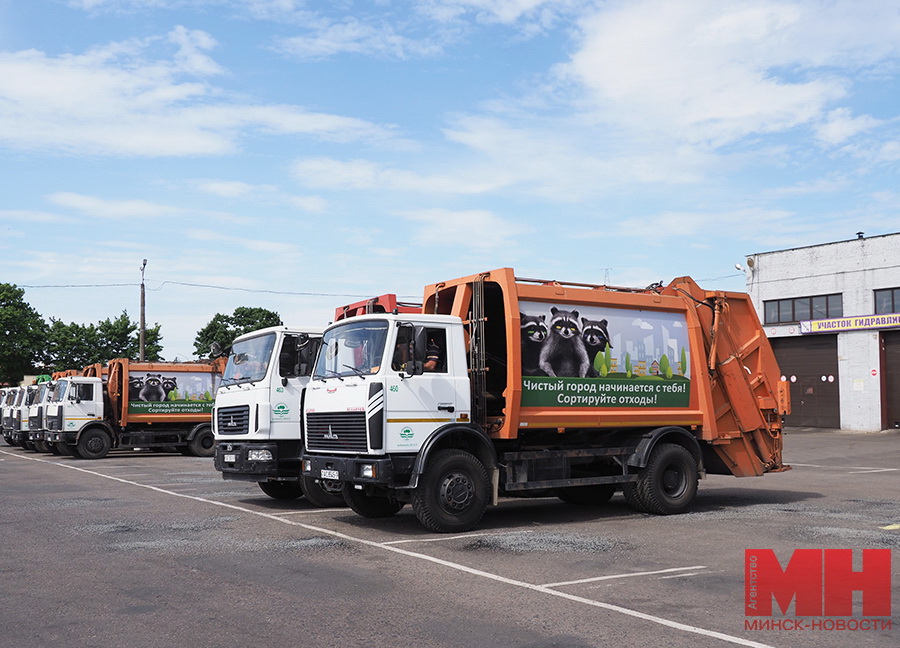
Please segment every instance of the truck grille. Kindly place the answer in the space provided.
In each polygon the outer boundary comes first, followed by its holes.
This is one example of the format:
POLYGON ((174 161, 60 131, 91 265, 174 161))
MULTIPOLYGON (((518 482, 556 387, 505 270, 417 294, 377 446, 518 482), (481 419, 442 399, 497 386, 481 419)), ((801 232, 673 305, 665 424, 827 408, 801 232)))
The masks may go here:
POLYGON ((329 412, 327 413, 308 413, 306 419, 307 448, 311 450, 323 450, 349 452, 367 452, 368 444, 365 412, 329 412))
POLYGON ((249 433, 249 429, 250 409, 248 405, 240 405, 242 406, 224 407, 217 410, 217 431, 219 435, 240 435, 249 433))
POLYGON ((63 428, 63 412, 61 407, 56 416, 48 416, 46 422, 48 430, 57 431, 61 431, 63 428))

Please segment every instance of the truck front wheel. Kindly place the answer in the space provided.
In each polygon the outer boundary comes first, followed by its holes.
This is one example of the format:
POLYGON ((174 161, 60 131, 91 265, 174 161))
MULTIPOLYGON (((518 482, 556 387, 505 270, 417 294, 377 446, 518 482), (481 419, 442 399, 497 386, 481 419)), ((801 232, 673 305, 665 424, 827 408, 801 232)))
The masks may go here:
POLYGON ((438 451, 429 459, 425 472, 420 476, 417 488, 413 491, 412 500, 413 508, 420 522, 429 529, 436 532, 462 532, 474 528, 480 520, 487 506, 489 495, 489 481, 486 469, 474 455, 461 450, 448 449, 438 451))
POLYGON ((105 457, 111 448, 112 442, 108 434, 99 429, 91 429, 82 433, 76 447, 79 456, 85 459, 100 459, 105 457))
POLYGON ((688 509, 696 496, 698 485, 698 468, 693 455, 685 448, 677 444, 661 443, 653 450, 648 463, 639 475, 637 481, 625 484, 624 493, 627 503, 633 508, 649 513, 664 515, 682 513, 688 509))
POLYGON ((205 427, 197 432, 192 440, 188 443, 188 450, 192 455, 200 457, 213 457, 215 454, 215 439, 211 428, 205 427))
POLYGON ((404 503, 395 501, 385 497, 366 494, 365 489, 356 489, 353 484, 345 483, 343 489, 343 496, 346 503, 356 514, 368 518, 384 518, 393 516, 403 508, 404 503))
POLYGON ((311 477, 301 476, 301 483, 302 490, 308 502, 314 506, 322 508, 345 506, 345 501, 342 492, 342 483, 328 480, 317 481, 311 477))
POLYGON ((258 482, 259 486, 264 493, 273 499, 284 500, 295 500, 303 496, 303 492, 299 483, 295 482, 267 481, 269 482, 258 482))

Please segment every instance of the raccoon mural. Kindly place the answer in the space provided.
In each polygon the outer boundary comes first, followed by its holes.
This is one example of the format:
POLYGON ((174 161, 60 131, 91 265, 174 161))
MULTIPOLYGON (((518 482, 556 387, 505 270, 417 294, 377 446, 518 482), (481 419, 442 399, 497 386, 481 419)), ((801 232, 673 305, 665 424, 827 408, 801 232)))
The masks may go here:
POLYGON ((542 347, 548 335, 548 330, 545 321, 545 315, 535 316, 527 315, 520 312, 522 357, 522 375, 543 376, 548 375, 540 368, 540 356, 542 347))
POLYGON ((140 399, 140 393, 144 385, 144 380, 142 377, 133 375, 129 377, 129 401, 136 401, 140 399))
POLYGON ((169 395, 173 390, 177 390, 177 377, 166 377, 162 378, 162 387, 167 400, 169 395))
POLYGON ((163 388, 162 378, 161 374, 153 374, 147 373, 143 386, 139 394, 139 400, 147 402, 152 401, 164 401, 166 397, 166 393, 163 388))
POLYGON ((607 348, 612 348, 607 327, 608 323, 606 319, 598 320, 592 320, 582 317, 582 336, 588 356, 590 365, 588 375, 596 378, 599 374, 594 367, 595 359, 598 353, 603 353, 607 348))
POLYGON ((578 311, 566 311, 551 307, 550 312, 549 333, 541 349, 539 360, 539 366, 549 377, 587 377, 590 364, 578 320, 579 316, 578 311))

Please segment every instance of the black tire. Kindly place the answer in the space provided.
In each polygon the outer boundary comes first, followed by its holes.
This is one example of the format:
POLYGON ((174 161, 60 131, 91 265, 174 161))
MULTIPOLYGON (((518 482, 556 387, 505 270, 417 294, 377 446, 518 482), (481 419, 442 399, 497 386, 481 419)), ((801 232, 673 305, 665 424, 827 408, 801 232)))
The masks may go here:
POLYGON ((61 456, 70 456, 70 457, 74 456, 72 450, 73 452, 73 447, 61 441, 54 444, 57 448, 61 456))
POLYGON ((342 483, 329 480, 323 480, 318 482, 314 479, 306 476, 301 476, 301 487, 307 501, 314 506, 322 508, 338 507, 342 507, 346 505, 342 492, 342 483))
POLYGON ((56 456, 60 456, 61 452, 58 446, 58 444, 50 442, 45 442, 46 446, 47 446, 50 453, 56 456))
POLYGON ((282 500, 295 500, 304 495, 299 482, 267 481, 269 482, 258 482, 259 486, 264 493, 273 499, 282 500))
POLYGON ((425 472, 420 476, 418 485, 412 495, 412 505, 419 521, 430 530, 443 533, 461 532, 470 530, 478 524, 488 504, 490 487, 487 472, 479 460, 471 454, 461 450, 447 449, 435 452, 428 462, 425 472))
POLYGON ((616 490, 616 486, 611 484, 593 485, 561 488, 557 496, 564 502, 583 506, 600 506, 608 502, 614 494, 616 490))
POLYGON ((373 519, 391 517, 403 509, 404 503, 391 500, 386 497, 368 495, 364 490, 354 488, 352 484, 345 483, 342 491, 344 499, 348 507, 360 516, 373 519))
POLYGON ((85 459, 102 459, 107 455, 112 445, 112 441, 108 434, 102 430, 98 429, 90 429, 82 433, 77 445, 78 456, 85 459))
POLYGON ((200 457, 213 457, 215 454, 215 439, 211 427, 204 427, 196 433, 193 439, 189 442, 188 447, 190 454, 200 457))
POLYGON ((626 484, 625 492, 626 500, 633 508, 657 515, 669 515, 685 512, 691 506, 697 493, 699 474, 697 464, 692 454, 685 448, 679 445, 668 443, 661 443, 654 448, 647 465, 639 474, 638 481, 626 484))
POLYGON ((50 449, 47 444, 43 441, 34 441, 33 444, 37 452, 42 453, 50 453, 50 449))
POLYGON ((9 436, 4 434, 3 436, 6 443, 10 446, 17 447, 18 444, 9 436))

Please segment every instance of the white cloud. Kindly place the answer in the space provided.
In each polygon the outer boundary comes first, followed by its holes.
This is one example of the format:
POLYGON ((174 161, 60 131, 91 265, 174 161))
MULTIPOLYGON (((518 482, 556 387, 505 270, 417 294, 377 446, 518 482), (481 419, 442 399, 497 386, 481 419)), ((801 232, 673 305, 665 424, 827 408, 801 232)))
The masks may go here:
POLYGON ((498 186, 490 180, 479 179, 476 174, 464 174, 428 175, 417 172, 385 167, 368 160, 341 161, 330 158, 310 158, 295 161, 291 168, 292 174, 299 182, 311 186, 332 189, 380 190, 451 194, 469 194, 482 193, 498 186))
POLYGON ((392 138, 390 130, 359 119, 307 111, 299 106, 239 104, 220 97, 218 89, 203 82, 182 80, 184 73, 207 75, 220 73, 220 67, 198 51, 213 44, 205 33, 176 28, 170 36, 181 45, 173 60, 147 61, 145 55, 154 39, 116 43, 78 55, 50 56, 34 49, 0 55, 0 143, 23 149, 48 149, 80 154, 139 156, 176 156, 222 154, 236 152, 241 135, 249 131, 306 136, 341 142, 364 140, 383 142, 392 138))
POLYGON ((237 181, 209 180, 200 180, 195 183, 196 188, 205 193, 225 198, 237 198, 256 201, 269 204, 287 204, 304 211, 320 213, 327 210, 328 202, 323 198, 316 196, 302 196, 287 194, 274 185, 258 185, 237 181))
POLYGON ((348 17, 339 22, 333 22, 322 19, 314 19, 310 34, 277 39, 276 44, 277 49, 302 59, 321 59, 344 53, 371 55, 390 58, 403 59, 438 55, 442 50, 441 44, 432 38, 417 40, 399 34, 393 26, 387 23, 374 25, 363 22, 354 17, 348 17))
POLYGON ((58 192, 48 196, 48 201, 56 205, 74 210, 88 216, 104 218, 123 219, 141 217, 155 217, 174 214, 183 213, 184 209, 140 200, 108 200, 86 195, 69 192, 58 192))
POLYGON ((815 121, 848 93, 849 81, 840 72, 878 64, 885 56, 897 54, 900 37, 900 17, 893 3, 763 1, 750 4, 736 0, 703 0, 676 2, 665 0, 617 1, 580 21, 583 42, 568 64, 559 67, 561 74, 584 84, 603 120, 641 132, 675 133, 679 138, 696 143, 727 144, 751 134, 780 132, 815 121))
POLYGON ((191 30, 179 25, 169 33, 169 40, 178 46, 179 50, 175 55, 175 61, 185 72, 202 76, 222 74, 224 70, 210 57, 202 53, 202 50, 211 50, 218 44, 208 33, 198 30, 191 30))
POLYGON ((516 237, 533 231, 530 227, 507 221, 486 210, 457 211, 444 209, 428 209, 400 213, 399 215, 410 221, 421 224, 419 228, 412 236, 413 243, 425 249, 448 250, 457 247, 461 250, 493 250, 506 248, 515 243, 516 237))
POLYGON ((268 255, 297 256, 301 254, 299 247, 293 244, 259 239, 253 239, 242 236, 229 236, 211 230, 191 229, 185 232, 186 236, 192 239, 200 241, 244 248, 250 251, 268 255))
POLYGON ((876 128, 884 123, 868 115, 853 117, 849 108, 839 108, 828 113, 825 120, 816 129, 816 137, 827 144, 834 145, 841 144, 858 134, 876 128))

